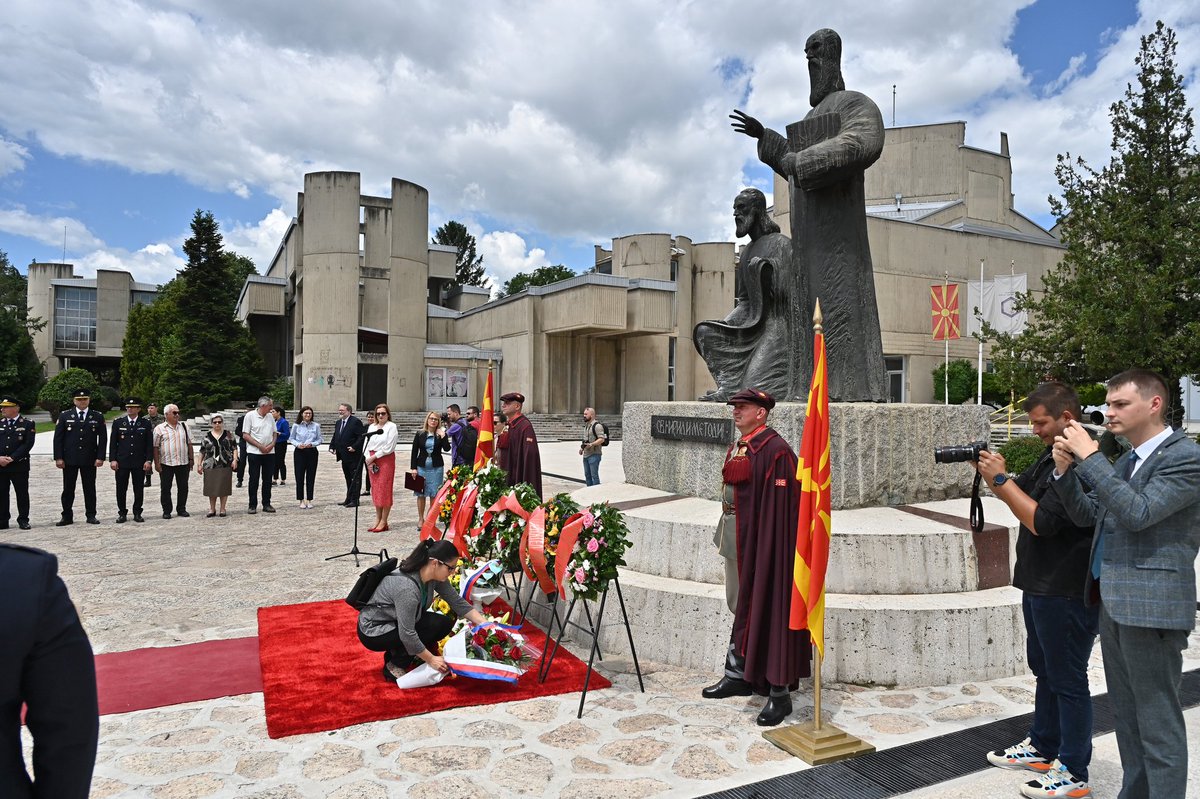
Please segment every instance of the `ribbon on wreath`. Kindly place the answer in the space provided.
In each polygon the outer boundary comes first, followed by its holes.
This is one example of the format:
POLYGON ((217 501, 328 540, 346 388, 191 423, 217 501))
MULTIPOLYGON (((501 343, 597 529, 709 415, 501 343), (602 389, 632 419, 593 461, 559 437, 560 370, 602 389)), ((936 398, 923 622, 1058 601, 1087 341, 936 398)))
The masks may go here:
POLYGON ((545 508, 541 505, 529 514, 520 543, 520 559, 525 575, 532 580, 536 581, 545 595, 553 594, 555 589, 553 578, 549 574, 545 550, 545 508))
POLYGON ((507 511, 516 515, 524 521, 528 521, 529 513, 521 505, 514 490, 500 498, 482 514, 479 526, 468 532, 472 537, 480 535, 495 515, 507 511))
POLYGON ((447 534, 453 534, 453 541, 461 557, 468 556, 467 537, 474 516, 479 488, 476 484, 468 484, 458 495, 447 530, 447 534))
POLYGON ((499 560, 493 559, 474 568, 464 574, 461 583, 460 594, 467 602, 471 601, 474 588, 479 581, 489 579, 503 571, 499 560))
POLYGON ((428 539, 441 540, 444 536, 444 532, 437 527, 437 522, 440 516, 440 509, 453 487, 452 481, 446 480, 432 501, 432 507, 421 527, 419 538, 423 541, 428 539))
POLYGON ((582 512, 571 515, 565 522, 561 529, 558 545, 555 566, 555 577, 561 599, 567 599, 567 585, 566 572, 574 551, 575 546, 584 528, 584 517, 582 512))

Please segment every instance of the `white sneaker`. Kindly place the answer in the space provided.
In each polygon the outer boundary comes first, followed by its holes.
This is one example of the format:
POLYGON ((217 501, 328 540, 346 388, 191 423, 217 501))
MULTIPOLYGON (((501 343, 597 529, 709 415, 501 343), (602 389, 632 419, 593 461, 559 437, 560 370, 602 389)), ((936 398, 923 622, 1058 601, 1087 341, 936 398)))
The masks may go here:
POLYGON ((1034 799, 1043 799, 1047 797, 1069 797, 1073 799, 1079 799, 1092 796, 1092 791, 1087 783, 1074 777, 1071 773, 1059 760, 1055 759, 1051 764, 1049 771, 1043 775, 1021 786, 1020 790, 1022 795, 1034 799))
POLYGON ((987 757, 989 763, 1000 768, 1029 770, 1045 774, 1051 767, 1051 761, 1040 754, 1037 750, 1032 747, 1031 739, 1028 737, 1021 742, 1002 751, 988 752, 987 757))

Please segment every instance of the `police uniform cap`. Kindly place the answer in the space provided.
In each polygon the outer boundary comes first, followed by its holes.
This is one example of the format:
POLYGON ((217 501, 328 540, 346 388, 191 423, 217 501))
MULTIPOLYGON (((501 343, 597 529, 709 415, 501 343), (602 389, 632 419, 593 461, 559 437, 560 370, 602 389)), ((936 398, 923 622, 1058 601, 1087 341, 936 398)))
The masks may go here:
POLYGON ((742 403, 756 404, 768 410, 772 410, 776 403, 775 399, 768 393, 754 388, 745 388, 730 397, 726 404, 731 405, 742 403))
POLYGON ((5 395, 5 396, 0 397, 0 407, 19 407, 20 405, 14 397, 5 395))
POLYGON ((140 408, 142 407, 142 403, 140 399, 135 397, 129 397, 124 404, 125 408, 135 407, 140 408))
POLYGON ((500 397, 500 402, 516 402, 522 404, 525 402, 525 396, 518 392, 509 392, 500 397))
POLYGON ((72 392, 72 398, 90 398, 90 391, 85 388, 78 388, 72 392))

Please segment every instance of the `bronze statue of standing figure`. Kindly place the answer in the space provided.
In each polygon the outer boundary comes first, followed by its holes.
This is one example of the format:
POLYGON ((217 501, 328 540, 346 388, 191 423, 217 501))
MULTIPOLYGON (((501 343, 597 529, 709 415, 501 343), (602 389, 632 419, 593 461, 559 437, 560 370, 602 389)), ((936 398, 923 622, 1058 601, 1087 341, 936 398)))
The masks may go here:
MULTIPOLYGON (((881 155, 884 139, 882 115, 873 100, 860 93, 846 90, 840 69, 841 39, 835 31, 823 28, 810 36, 805 47, 809 67, 811 112, 801 121, 788 126, 786 138, 738 109, 731 116, 735 130, 757 140, 759 159, 789 181, 792 257, 788 264, 773 264, 774 270, 794 272, 792 297, 767 302, 765 307, 800 315, 787 321, 788 343, 771 346, 772 350, 799 362, 804 368, 792 368, 787 390, 776 393, 782 398, 804 399, 811 379, 811 332, 808 328, 813 301, 819 297, 824 315, 830 401, 884 402, 888 396, 875 287, 866 226, 864 173, 881 155), (809 342, 803 349, 795 337, 809 342)), ((727 396, 746 385, 764 385, 755 374, 731 375, 719 358, 712 360, 700 349, 719 386, 713 397, 727 396)), ((701 328, 715 323, 705 322, 697 326, 697 347, 703 338, 701 328)))

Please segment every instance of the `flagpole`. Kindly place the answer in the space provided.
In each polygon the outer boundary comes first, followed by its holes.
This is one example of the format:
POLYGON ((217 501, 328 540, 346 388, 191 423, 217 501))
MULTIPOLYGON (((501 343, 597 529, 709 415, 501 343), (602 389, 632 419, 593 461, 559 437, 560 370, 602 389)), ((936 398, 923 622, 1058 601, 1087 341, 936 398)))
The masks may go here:
MULTIPOLYGON (((949 331, 945 329, 943 338, 944 344, 944 404, 948 406, 949 364, 949 354, 948 350, 949 344, 949 331)), ((948 270, 944 274, 944 281, 943 304, 948 300, 944 299, 948 296, 948 270)))
MULTIPOLYGON (((977 404, 982 404, 982 386, 984 363, 983 354, 984 350, 982 328, 980 328, 978 347, 977 393, 977 404)), ((979 295, 982 303, 984 294, 984 259, 980 258, 980 290, 979 295)))
MULTIPOLYGON (((813 728, 814 732, 820 731, 822 726, 821 699, 821 671, 822 653, 820 648, 812 645, 813 659, 814 711, 814 721, 813 728)), ((823 334, 823 316, 818 299, 815 304, 813 322, 814 338, 823 334)), ((821 635, 824 636, 824 629, 822 625, 821 635)))

